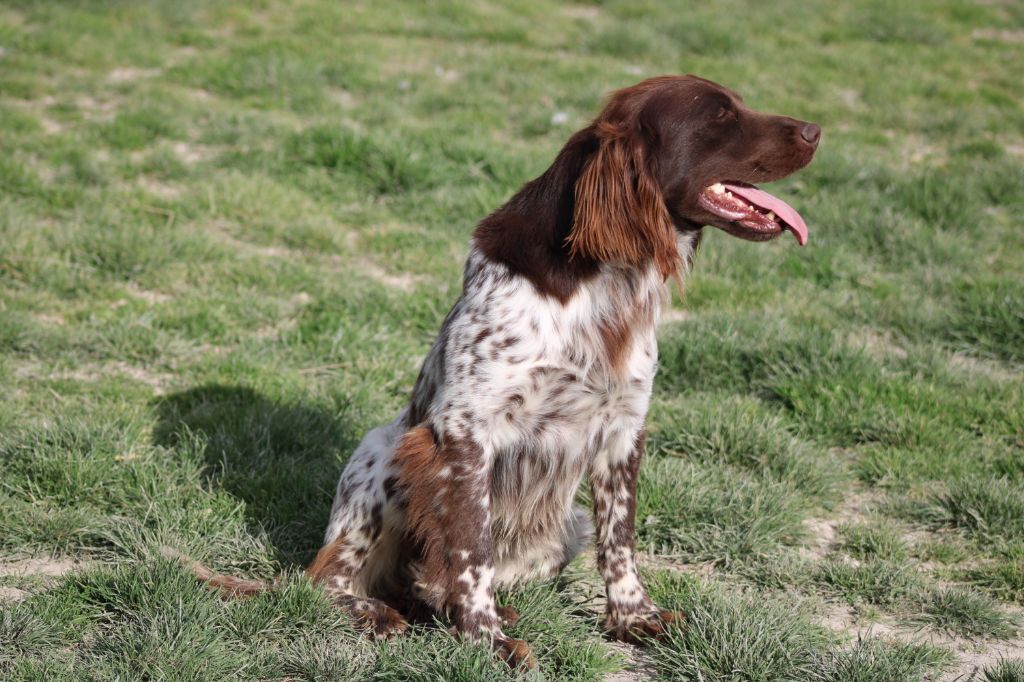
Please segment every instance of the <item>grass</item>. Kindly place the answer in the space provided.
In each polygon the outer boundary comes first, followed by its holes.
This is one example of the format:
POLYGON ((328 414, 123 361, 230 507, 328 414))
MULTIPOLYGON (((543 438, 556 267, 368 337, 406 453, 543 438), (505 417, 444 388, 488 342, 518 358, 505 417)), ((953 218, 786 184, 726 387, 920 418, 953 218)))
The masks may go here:
POLYGON ((989 564, 965 571, 964 576, 970 581, 986 588, 991 592, 1002 598, 1020 603, 1024 600, 1024 562, 1017 558, 1011 558, 1002 560, 997 560, 989 564))
POLYGON ((716 561, 725 563, 766 551, 784 542, 794 542, 802 532, 802 507, 798 492, 794 487, 774 486, 744 472, 729 469, 695 466, 683 460, 662 458, 653 461, 642 471, 638 486, 637 525, 640 546, 654 553, 697 561, 716 561))
POLYGON ((920 580, 914 568, 902 563, 895 563, 887 561, 876 561, 861 563, 850 563, 833 560, 820 562, 812 579, 826 591, 851 604, 864 603, 877 606, 898 607, 920 588, 920 580))
POLYGON ((989 638, 1008 639, 1016 633, 1017 619, 1002 612, 990 598, 962 588, 935 591, 924 603, 924 609, 918 618, 922 622, 939 629, 970 638, 989 638))
POLYGON ((1015 682, 1024 678, 1024 661, 1017 659, 1005 659, 1000 661, 995 665, 984 670, 984 678, 985 682, 1015 682))
POLYGON ((652 655, 661 679, 750 680, 777 680, 784 679, 847 682, 921 679, 924 674, 944 669, 952 657, 948 651, 925 644, 912 644, 875 637, 857 640, 848 646, 836 646, 836 635, 813 623, 805 606, 786 598, 768 598, 754 594, 739 596, 724 593, 717 587, 686 580, 670 574, 652 576, 650 583, 663 600, 687 611, 689 620, 684 630, 672 630, 666 640, 653 648, 652 655))
MULTIPOLYGON (((50 591, 6 610, 0 625, 1 663, 13 678, 36 678, 52 674, 193 680, 220 677, 257 678, 423 680, 474 680, 501 677, 509 670, 486 647, 462 645, 438 627, 423 627, 396 642, 376 643, 355 632, 314 586, 301 579, 286 581, 283 589, 242 601, 224 602, 208 591, 195 589, 194 581, 173 562, 152 560, 96 570, 66 579, 50 591), (67 638, 85 642, 78 653, 67 652, 58 645, 67 638)), ((552 583, 532 586, 514 596, 512 603, 530 621, 509 630, 515 636, 529 637, 555 679, 586 680, 619 667, 616 656, 605 650, 591 624, 566 590, 552 583)))
POLYGON ((967 535, 981 538, 988 537, 1010 540, 1020 540, 1024 535, 1024 484, 1003 478, 997 479, 968 478, 952 482, 948 491, 935 497, 930 507, 924 508, 923 513, 932 515, 935 523, 962 531, 967 535))
POLYGON ((739 596, 721 593, 714 588, 664 574, 649 581, 653 594, 674 608, 681 608, 687 612, 687 624, 684 630, 673 629, 666 640, 651 651, 661 678, 686 680, 702 677, 709 680, 746 679, 750 680, 807 679, 820 667, 819 655, 831 645, 829 633, 798 611, 794 618, 794 605, 781 601, 766 602, 758 595, 739 596))
POLYGON ((242 602, 220 602, 153 553, 169 543, 222 571, 265 578, 297 574, 318 549, 337 475, 362 434, 400 410, 435 332, 458 291, 467 238, 475 222, 545 168, 566 138, 593 115, 607 91, 660 72, 694 72, 734 87, 754 107, 816 121, 825 132, 815 163, 777 188, 808 219, 811 243, 754 245, 709 232, 674 308, 687 311, 664 324, 638 506, 638 541, 658 600, 690 611, 690 627, 628 661, 599 636, 596 577, 584 559, 564 579, 502 594, 525 614, 514 633, 534 643, 541 663, 533 678, 597 680, 625 667, 670 679, 915 680, 959 670, 994 641, 1013 655, 984 664, 988 680, 1021 678, 1015 634, 1024 556, 1024 240, 1016 218, 1024 208, 1024 89, 1007 65, 1023 61, 1024 10, 1012 2, 815 3, 559 3, 257 2, 186 2, 129 4, 8 2, 0 10, 0 443, 0 677, 7 679, 498 679, 512 675, 481 649, 460 644, 435 625, 383 646, 358 637, 309 585, 295 576, 282 592, 242 602), (853 611, 865 629, 837 632, 821 626, 828 610, 853 611), (58 577, 20 570, 26 557, 51 558, 58 577), (891 627, 886 638, 869 634, 875 621, 891 627), (778 31, 797 13, 800 31, 778 31))
POLYGON ((847 526, 842 529, 842 538, 839 547, 850 556, 859 560, 879 559, 897 561, 901 561, 907 558, 908 552, 906 544, 894 528, 886 526, 874 526, 867 524, 856 524, 847 526))
POLYGON ((809 679, 839 682, 897 682, 928 679, 928 674, 949 664, 951 656, 947 650, 926 644, 912 644, 875 637, 867 639, 859 639, 850 647, 824 659, 815 676, 809 679))

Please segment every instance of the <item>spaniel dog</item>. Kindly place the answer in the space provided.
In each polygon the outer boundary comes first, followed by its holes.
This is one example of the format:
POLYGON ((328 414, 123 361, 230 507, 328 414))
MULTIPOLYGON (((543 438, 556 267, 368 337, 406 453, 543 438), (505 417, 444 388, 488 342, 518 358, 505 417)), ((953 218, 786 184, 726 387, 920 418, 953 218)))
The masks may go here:
MULTIPOLYGON (((660 634, 668 623, 682 623, 683 614, 660 610, 645 592, 634 558, 635 491, 645 438, 645 423, 657 362, 656 324, 668 281, 690 266, 703 226, 713 226, 747 240, 764 241, 790 230, 802 246, 808 237, 805 222, 790 205, 752 185, 785 177, 810 163, 821 135, 818 125, 750 110, 735 92, 696 76, 655 77, 614 93, 596 120, 572 136, 549 168, 478 225, 471 240, 461 296, 455 303, 423 365, 408 405, 391 423, 369 431, 348 462, 338 485, 323 545, 307 573, 352 620, 383 636, 404 631, 410 609, 427 607, 448 617, 461 637, 489 643, 510 665, 533 665, 529 646, 501 629, 519 615, 496 604, 494 589, 558 574, 593 536, 607 598, 604 627, 615 638, 630 641, 660 634), (584 477, 591 487, 594 518, 573 502, 584 477)), ((190 562, 199 579, 229 594, 246 594, 268 588, 263 583, 216 575, 190 562)))

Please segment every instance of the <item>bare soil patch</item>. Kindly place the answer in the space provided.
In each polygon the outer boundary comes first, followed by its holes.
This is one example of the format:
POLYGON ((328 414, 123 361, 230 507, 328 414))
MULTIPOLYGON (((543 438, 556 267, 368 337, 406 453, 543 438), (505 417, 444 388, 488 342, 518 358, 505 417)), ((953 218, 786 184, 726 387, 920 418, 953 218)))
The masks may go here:
MULTIPOLYGON (((55 579, 68 573, 80 570, 85 567, 86 563, 68 559, 57 559, 49 557, 35 557, 20 560, 0 561, 0 581, 6 578, 41 580, 46 585, 52 584, 55 579)), ((19 601, 28 597, 32 593, 27 589, 10 586, 0 586, 0 601, 19 601)))

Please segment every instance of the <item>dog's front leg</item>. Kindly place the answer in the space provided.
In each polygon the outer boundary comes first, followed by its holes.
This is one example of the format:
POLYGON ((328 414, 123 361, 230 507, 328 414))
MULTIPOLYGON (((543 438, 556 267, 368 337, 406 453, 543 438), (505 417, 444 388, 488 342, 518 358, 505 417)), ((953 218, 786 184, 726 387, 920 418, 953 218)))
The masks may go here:
POLYGON ((422 541, 424 548, 422 582, 428 601, 450 613, 455 633, 469 640, 491 642, 497 654, 513 666, 521 665, 532 667, 534 663, 530 648, 525 642, 508 637, 502 631, 499 610, 496 605, 493 585, 495 573, 491 524, 491 496, 492 456, 469 436, 437 436, 428 427, 421 427, 408 433, 402 447, 402 480, 407 496, 407 510, 413 531, 422 541))
POLYGON ((596 553, 598 568, 606 584, 607 603, 604 627, 616 639, 635 643, 644 637, 662 635, 667 623, 684 621, 683 613, 659 610, 648 596, 637 572, 634 554, 634 539, 637 479, 646 436, 641 430, 631 442, 627 439, 610 439, 611 444, 596 458, 590 476, 596 531, 596 553), (619 447, 615 447, 615 441, 619 441, 619 447))

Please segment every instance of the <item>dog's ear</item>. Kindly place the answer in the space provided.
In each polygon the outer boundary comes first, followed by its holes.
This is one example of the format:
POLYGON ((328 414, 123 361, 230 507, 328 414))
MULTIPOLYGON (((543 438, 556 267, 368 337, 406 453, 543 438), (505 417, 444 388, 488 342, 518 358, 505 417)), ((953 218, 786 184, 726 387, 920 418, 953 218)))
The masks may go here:
POLYGON ((572 228, 566 240, 571 257, 587 257, 600 262, 620 262, 637 266, 649 259, 654 261, 663 277, 667 278, 678 272, 679 258, 674 229, 657 183, 652 173, 646 151, 639 136, 622 130, 611 124, 599 122, 593 128, 600 145, 586 163, 575 185, 575 204, 572 228))

